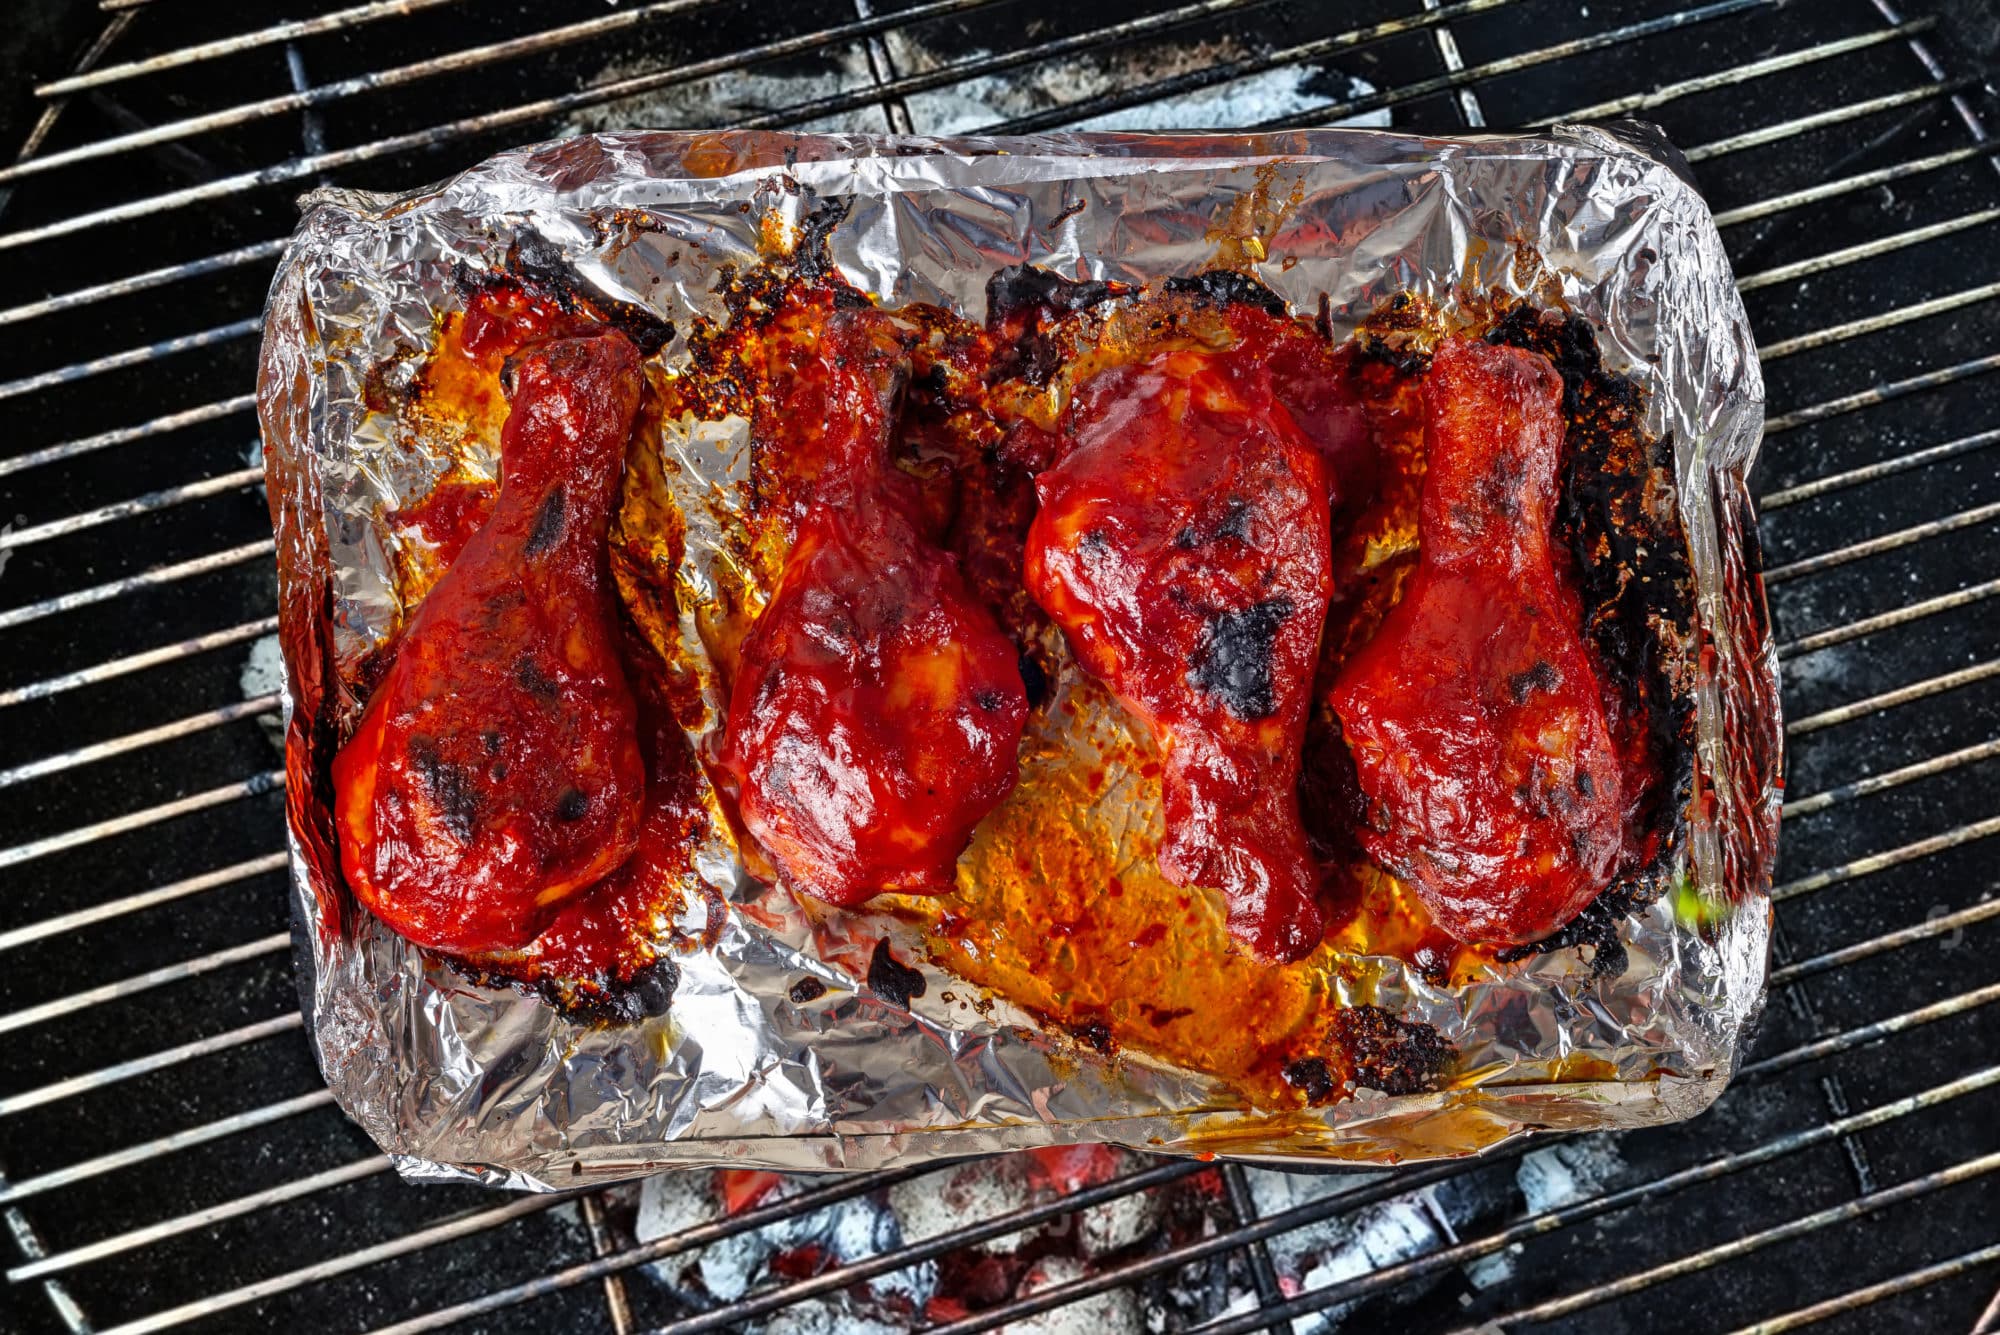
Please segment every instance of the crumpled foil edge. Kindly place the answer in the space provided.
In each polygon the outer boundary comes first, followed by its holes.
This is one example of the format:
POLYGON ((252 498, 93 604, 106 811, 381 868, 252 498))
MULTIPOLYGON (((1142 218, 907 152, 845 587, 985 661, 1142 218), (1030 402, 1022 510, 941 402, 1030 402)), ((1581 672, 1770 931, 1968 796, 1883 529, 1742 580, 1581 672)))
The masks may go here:
POLYGON ((1084 1140, 1280 1163, 1368 1165, 1479 1153, 1535 1131, 1641 1126, 1691 1117, 1721 1093, 1762 1004, 1780 771, 1776 673, 1746 476, 1761 435, 1763 391, 1754 346, 1718 235, 1678 156, 1652 127, 1624 124, 1439 141, 1366 130, 1224 135, 1050 135, 1011 140, 653 133, 586 137, 508 152, 437 187, 397 197, 324 190, 312 195, 270 293, 258 393, 280 576, 291 867, 307 1030, 335 1098, 410 1178, 557 1191, 692 1165, 843 1170, 1084 1140), (1633 966, 1601 984, 1567 951, 1519 964, 1501 981, 1438 994, 1411 978, 1384 994, 1480 1049, 1487 1082, 1420 1095, 1360 1094, 1337 1105, 1272 1114, 1238 1107, 1212 1080, 1135 1055, 1104 1063, 1005 1014, 989 1020, 891 1006, 866 992, 854 959, 818 959, 797 916, 772 931, 735 911, 754 901, 769 922, 774 894, 726 865, 708 867, 730 901, 715 948, 686 958, 672 1012, 625 1030, 585 1029, 513 991, 477 987, 411 948, 354 905, 338 882, 324 773, 342 721, 358 708, 338 669, 385 624, 378 503, 425 486, 422 469, 400 464, 362 399, 367 367, 423 339, 452 263, 490 261, 520 229, 552 239, 593 283, 677 320, 714 307, 713 266, 755 256, 759 207, 797 207, 761 185, 779 172, 856 206, 835 237, 835 257, 850 279, 891 305, 926 299, 972 311, 990 269, 1022 258, 1093 276, 1151 280, 1198 268, 1212 252, 1205 228, 1271 169, 1302 184, 1288 226, 1316 225, 1316 244, 1285 258, 1281 233, 1260 276, 1302 310, 1320 290, 1351 311, 1402 288, 1449 302, 1460 287, 1514 284, 1507 237, 1531 241, 1568 304, 1598 326, 1608 364, 1648 383, 1653 429, 1671 432, 1698 599, 1697 788, 1686 859, 1708 920, 1691 927, 1663 900, 1627 921, 1633 966), (781 981, 806 971, 845 992, 808 1015, 787 1003, 781 981), (1620 1079, 1563 1081, 1558 1063, 1573 1052, 1609 1060, 1620 1079), (642 233, 605 223, 623 211, 646 216, 642 233))

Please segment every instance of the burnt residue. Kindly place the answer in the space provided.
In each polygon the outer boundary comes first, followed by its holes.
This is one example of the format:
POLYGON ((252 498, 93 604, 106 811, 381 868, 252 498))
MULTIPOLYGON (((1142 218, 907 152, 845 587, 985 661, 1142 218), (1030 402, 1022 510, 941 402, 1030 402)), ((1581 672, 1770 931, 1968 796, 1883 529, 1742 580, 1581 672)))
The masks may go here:
POLYGON ((1194 298, 1198 302, 1215 306, 1242 305, 1253 307, 1278 318, 1284 318, 1289 312, 1284 299, 1254 276, 1232 269, 1210 269, 1194 275, 1170 278, 1162 285, 1165 292, 1194 298))
POLYGON ((1277 632, 1295 609, 1291 600, 1280 596, 1237 611, 1220 612, 1209 618, 1191 655, 1187 680, 1196 688, 1215 698, 1235 718, 1249 723, 1268 717, 1276 710, 1272 659, 1277 632))
POLYGON ((586 279, 552 240, 531 231, 522 231, 507 250, 502 274, 476 270, 461 262, 454 269, 454 280, 461 293, 511 280, 550 300, 564 313, 590 316, 626 334, 647 358, 674 340, 675 325, 645 307, 611 296, 586 279))
POLYGON ((1404 1020, 1381 1006, 1361 1005, 1338 1011, 1328 1035, 1346 1055, 1351 1079, 1357 1087, 1374 1088, 1393 1095, 1414 1094, 1435 1088, 1458 1054, 1431 1024, 1404 1020))
POLYGON ((1634 810, 1629 834, 1636 853, 1617 881, 1570 923, 1543 941, 1501 952, 1502 961, 1577 946, 1594 946, 1593 975, 1610 976, 1623 969, 1627 955, 1617 935, 1621 919, 1662 892, 1666 868, 1684 832, 1694 773, 1694 705, 1685 650, 1692 637, 1693 589, 1689 555, 1673 496, 1674 461, 1671 438, 1656 439, 1644 430, 1640 388, 1604 368, 1594 330, 1583 317, 1519 305, 1505 311, 1487 340, 1536 352, 1551 362, 1562 377, 1566 434, 1555 534, 1570 555, 1584 613, 1584 636, 1605 686, 1607 711, 1628 774, 1646 775, 1646 789, 1634 810))
POLYGON ((537 511, 530 532, 522 550, 524 556, 531 558, 545 554, 556 546, 563 533, 567 505, 565 488, 558 486, 551 490, 537 511))
POLYGON ((788 993, 790 1000, 797 1005, 806 1005, 818 1000, 825 995, 828 989, 825 983, 816 977, 807 976, 794 983, 788 993))
POLYGON ((600 980, 579 985, 541 984, 539 989, 568 1019, 608 1026, 630 1025, 668 1013, 682 976, 676 961, 663 957, 636 971, 628 980, 600 980))
POLYGON ((601 1027, 627 1027, 668 1013, 682 977, 677 961, 664 956, 651 961, 622 979, 610 973, 584 979, 522 978, 503 970, 425 951, 426 955, 478 986, 507 989, 528 996, 539 997, 569 1021, 601 1027))
POLYGON ((986 286, 987 327, 1000 335, 995 344, 991 374, 996 378, 1017 379, 1036 386, 1047 386, 1069 360, 1069 342, 1046 331, 1066 318, 1131 292, 1128 285, 1100 280, 1072 280, 1046 268, 1021 263, 993 273, 986 286))
MULTIPOLYGON (((1441 325, 1436 307, 1426 299, 1407 292, 1399 292, 1378 306, 1356 331, 1354 343, 1361 358, 1382 362, 1402 377, 1419 378, 1428 372, 1441 325)), ((1325 332, 1331 337, 1330 319, 1325 332)))
POLYGON ((1326 1060, 1320 1057, 1304 1057, 1284 1065, 1281 1075, 1286 1085, 1298 1092, 1310 1105, 1331 1101, 1338 1087, 1326 1060))
POLYGON ((459 843, 469 845, 476 834, 482 807, 481 795, 466 769, 443 755, 435 743, 426 737, 411 739, 408 750, 411 764, 421 779, 444 827, 459 843))
MULTIPOLYGON (((851 211, 852 200, 848 198, 820 199, 809 187, 799 186, 800 190, 813 201, 800 225, 799 233, 791 258, 791 268, 797 277, 808 282, 833 284, 837 289, 849 288, 831 254, 831 236, 851 211)), ((866 305, 865 294, 856 293, 866 305)), ((841 293, 836 290, 836 305, 841 293)))
POLYGON ((1072 280, 1046 268, 1028 264, 1018 264, 1001 269, 990 276, 986 286, 988 324, 995 327, 1013 317, 1039 311, 1062 315, 1080 311, 1128 293, 1130 289, 1127 285, 1101 280, 1072 280))
POLYGON ((1069 1031, 1075 1040, 1103 1056, 1111 1056, 1115 1051, 1115 1044, 1111 1028, 1103 1018, 1091 1018, 1080 1024, 1073 1025, 1069 1031))
POLYGON ((893 1006, 906 1009, 912 999, 924 996, 928 985, 921 972, 903 964, 892 955, 887 938, 879 940, 871 957, 867 978, 868 987, 879 997, 893 1006))

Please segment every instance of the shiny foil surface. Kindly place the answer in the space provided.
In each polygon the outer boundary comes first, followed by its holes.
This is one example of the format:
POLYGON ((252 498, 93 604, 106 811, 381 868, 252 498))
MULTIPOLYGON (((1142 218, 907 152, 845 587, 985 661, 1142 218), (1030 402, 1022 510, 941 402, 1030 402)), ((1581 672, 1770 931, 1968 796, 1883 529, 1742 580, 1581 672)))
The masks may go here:
MULTIPOLYGON (((1649 127, 1628 124, 1442 140, 1353 129, 1252 135, 1075 135, 955 140, 736 133, 632 133, 579 138, 508 152, 439 186, 402 196, 317 191, 278 271, 266 319, 258 395, 277 542, 288 693, 288 800, 301 992, 321 1067, 337 1099, 411 1178, 567 1190, 688 1164, 833 1171, 1082 1140, 1276 1162, 1378 1164, 1478 1153, 1528 1133, 1641 1126, 1692 1116, 1716 1098, 1737 1064, 1763 999, 1781 762, 1776 673, 1746 479, 1761 434, 1764 394, 1753 342, 1715 227, 1676 153, 1649 127), (1329 1105, 1259 1112, 1224 1083, 1133 1051, 1104 1056, 929 965, 913 915, 809 909, 750 876, 721 822, 698 852, 681 922, 680 983, 666 1014, 628 1026, 580 1024, 522 991, 478 985, 409 945, 358 907, 341 884, 330 837, 328 761, 359 709, 351 673, 399 615, 384 513, 423 497, 446 463, 408 448, 370 390, 372 376, 429 343, 460 266, 495 272, 523 236, 554 246, 590 285, 676 323, 724 316, 717 276, 756 264, 775 228, 797 227, 814 198, 852 201, 830 252, 847 279, 888 307, 927 301, 981 319, 993 271, 1026 261, 1069 275, 1151 284, 1210 265, 1224 237, 1297 312, 1327 311, 1337 338, 1398 291, 1423 295, 1446 310, 1496 291, 1566 307, 1595 326, 1607 366, 1643 386, 1649 431, 1672 442, 1695 587, 1696 780, 1674 889, 1624 922, 1625 969, 1600 978, 1574 948, 1488 968, 1467 985, 1437 987, 1393 957, 1356 960, 1366 996, 1332 985, 1328 1004, 1365 1000, 1435 1026, 1461 1058, 1446 1089, 1400 1096, 1364 1089, 1329 1105), (896 1005, 867 987, 870 950, 884 937, 928 978, 923 994, 896 1005), (791 989, 810 976, 826 991, 801 1005, 791 989)), ((699 592, 723 546, 709 499, 748 470, 746 423, 664 424, 689 527, 680 586, 699 592)), ((671 372, 685 342, 660 354, 671 372)))

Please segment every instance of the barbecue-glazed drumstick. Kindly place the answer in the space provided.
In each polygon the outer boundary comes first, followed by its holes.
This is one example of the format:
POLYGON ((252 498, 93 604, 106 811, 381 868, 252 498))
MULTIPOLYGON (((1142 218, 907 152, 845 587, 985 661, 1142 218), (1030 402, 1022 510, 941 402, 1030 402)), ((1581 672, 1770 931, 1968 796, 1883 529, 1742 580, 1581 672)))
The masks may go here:
POLYGON ((885 316, 870 309, 830 309, 814 303, 808 326, 777 324, 770 337, 786 346, 770 393, 759 400, 751 432, 787 469, 779 481, 794 536, 775 593, 742 645, 719 762, 736 783, 740 816, 792 889, 846 907, 886 891, 932 894, 946 892, 974 827, 1013 787, 1027 704, 1014 646, 969 592, 956 562, 924 532, 925 515, 912 480, 893 467, 889 451, 898 391, 909 365, 885 316))
POLYGON ((620 865, 637 843, 645 783, 632 694, 623 675, 613 630, 616 613, 606 562, 607 525, 642 385, 639 352, 624 335, 607 334, 547 343, 519 356, 501 447, 501 489, 490 517, 417 608, 397 646, 395 660, 332 766, 341 863, 354 892, 377 916, 419 945, 465 955, 518 948, 538 936, 566 899, 620 865))
POLYGON ((1164 755, 1165 832, 1158 863, 1170 882, 1221 891, 1231 933, 1264 957, 1290 961, 1312 950, 1322 936, 1314 867, 1301 826, 1297 796, 1300 756, 1317 648, 1331 590, 1329 478, 1321 452, 1274 395, 1268 345, 1280 323, 1248 308, 1231 308, 1232 345, 1165 347, 1136 364, 1101 372, 1078 387, 1065 424, 1073 450, 1036 479, 1041 506, 1028 534, 1024 576, 1030 593, 1064 631, 1079 661, 1151 728, 1164 755))
POLYGON ((1331 694, 1370 815, 1360 837, 1371 859, 1412 883, 1442 928, 1467 942, 1524 943, 1544 937, 1576 914, 1610 881, 1623 849, 1621 779, 1591 661, 1581 640, 1579 600, 1551 536, 1563 434, 1561 381, 1546 359, 1521 350, 1456 337, 1440 345, 1424 385, 1429 463, 1420 505, 1420 559, 1409 588, 1372 640, 1347 663, 1331 694))

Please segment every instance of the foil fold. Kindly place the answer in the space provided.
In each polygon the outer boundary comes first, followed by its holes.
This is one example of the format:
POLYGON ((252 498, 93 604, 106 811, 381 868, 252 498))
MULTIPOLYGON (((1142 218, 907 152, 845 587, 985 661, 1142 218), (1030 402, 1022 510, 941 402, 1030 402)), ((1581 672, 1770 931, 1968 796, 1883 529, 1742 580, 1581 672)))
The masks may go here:
MULTIPOLYGON (((1626 124, 1444 140, 1354 129, 1239 135, 1073 135, 951 140, 735 132, 600 135, 526 147, 408 196, 316 191, 279 268, 267 312, 258 394, 277 547, 287 684, 288 811, 301 993, 315 1050, 335 1098, 410 1178, 561 1191, 685 1165, 844 1170, 1081 1140, 1275 1162, 1374 1164, 1479 1153, 1533 1132, 1643 1126, 1692 1116, 1718 1096, 1739 1061, 1763 999, 1780 770, 1776 672, 1746 478, 1762 432, 1763 390, 1753 342, 1714 224, 1673 148, 1651 127, 1626 124), (926 994, 895 1007, 866 989, 867 945, 888 934, 906 960, 924 959, 907 923, 868 914, 831 933, 782 891, 756 881, 720 835, 697 858, 698 875, 717 893, 688 909, 688 930, 713 944, 677 957, 681 978, 669 1013, 629 1027, 588 1027, 510 989, 479 986, 410 946, 357 906, 341 885, 330 835, 328 761, 359 706, 346 673, 392 624, 397 610, 381 513, 422 496, 443 466, 401 445, 367 392, 372 372, 428 341, 459 264, 490 270, 524 236, 553 245, 589 284, 676 323, 722 315, 717 272, 756 263, 770 212, 797 225, 802 193, 852 201, 831 253, 849 280, 891 307, 922 300, 981 317, 986 279, 999 266, 1031 261, 1072 276, 1150 283, 1199 270, 1215 256, 1214 230, 1246 197, 1275 187, 1289 202, 1271 221, 1257 275, 1301 312, 1326 306, 1340 335, 1398 290, 1449 306, 1494 290, 1562 304, 1596 327, 1607 367, 1643 383, 1650 431, 1672 441, 1696 590, 1696 773, 1682 888, 1626 920, 1627 967, 1602 979, 1571 949, 1519 962, 1494 979, 1448 990, 1384 961, 1378 1002, 1439 1027, 1471 1074, 1449 1089, 1273 1113, 1249 1108, 1216 1080, 1131 1053, 1098 1059, 1002 1004, 981 1013, 939 999, 959 982, 925 963, 926 994), (825 999, 803 1007, 787 991, 804 974, 827 984, 825 999)), ((688 479, 722 481, 745 457, 725 423, 665 436, 688 479)))

